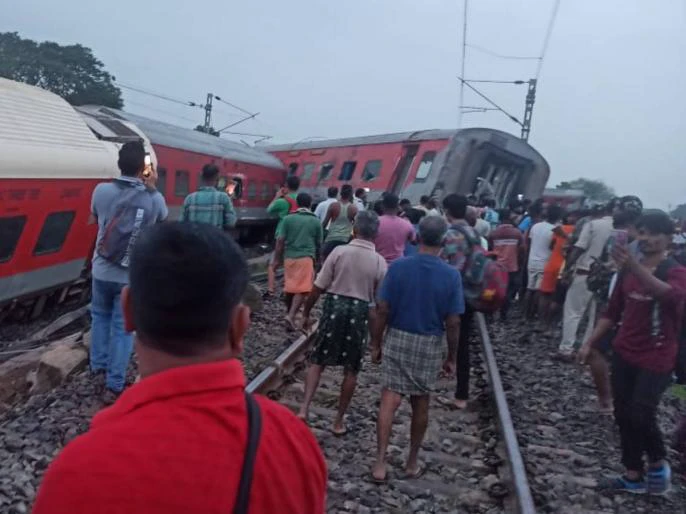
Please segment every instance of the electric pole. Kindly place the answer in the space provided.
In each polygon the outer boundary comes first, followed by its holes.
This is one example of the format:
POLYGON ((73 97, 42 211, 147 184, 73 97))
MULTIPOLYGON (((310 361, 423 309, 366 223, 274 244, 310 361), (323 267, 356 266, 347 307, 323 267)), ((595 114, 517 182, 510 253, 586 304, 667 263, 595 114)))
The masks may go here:
POLYGON ((205 113, 204 132, 208 134, 210 133, 211 125, 211 121, 212 101, 214 96, 211 92, 207 94, 207 99, 206 103, 204 107, 205 113))
POLYGON ((521 139, 528 141, 531 128, 531 121, 536 92, 537 79, 530 79, 528 82, 528 89, 525 102, 525 108, 523 121, 521 129, 521 139))

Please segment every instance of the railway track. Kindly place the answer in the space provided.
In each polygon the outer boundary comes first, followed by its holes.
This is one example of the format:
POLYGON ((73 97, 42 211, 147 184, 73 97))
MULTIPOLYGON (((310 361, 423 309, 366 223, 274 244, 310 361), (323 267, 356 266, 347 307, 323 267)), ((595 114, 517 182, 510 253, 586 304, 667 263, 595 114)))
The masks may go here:
MULTIPOLYGON (((349 411, 347 423, 350 432, 339 439, 328 430, 334 416, 341 374, 334 371, 325 372, 313 403, 309 424, 320 442, 328 462, 329 472, 328 512, 508 512, 531 513, 535 510, 525 470, 487 327, 483 316, 479 314, 477 337, 471 344, 481 343, 480 356, 475 356, 472 409, 460 412, 450 410, 432 399, 429 426, 420 457, 426 463, 427 471, 421 478, 405 480, 399 478, 403 457, 409 444, 410 407, 405 403, 398 409, 389 451, 389 483, 379 486, 371 483, 367 474, 376 449, 375 423, 380 393, 379 368, 366 360, 358 379, 358 386, 349 411)), ((297 408, 303 392, 303 372, 313 332, 298 338, 248 384, 248 391, 269 396, 293 409, 297 408)), ((453 391, 454 379, 440 379, 438 393, 447 396, 453 391)))

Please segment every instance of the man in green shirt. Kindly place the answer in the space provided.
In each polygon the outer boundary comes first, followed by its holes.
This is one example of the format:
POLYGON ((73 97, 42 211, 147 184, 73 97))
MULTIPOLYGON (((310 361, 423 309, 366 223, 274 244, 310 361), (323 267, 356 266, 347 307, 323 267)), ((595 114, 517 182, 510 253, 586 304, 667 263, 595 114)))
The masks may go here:
POLYGON ((319 219, 310 209, 312 201, 311 196, 306 193, 299 193, 296 198, 297 208, 296 212, 285 217, 281 225, 277 240, 274 260, 274 264, 284 262, 284 293, 293 296, 285 320, 291 328, 295 329, 295 318, 307 295, 311 292, 314 280, 314 263, 323 239, 323 230, 319 219))
POLYGON ((236 215, 230 198, 226 192, 217 190, 217 186, 219 175, 219 168, 213 164, 208 164, 203 167, 201 175, 201 185, 196 192, 189 194, 184 201, 180 221, 186 221, 209 224, 226 231, 230 231, 236 225, 236 215))
MULTIPOLYGON (((275 233, 275 239, 278 239, 283 221, 288 214, 293 213, 297 210, 296 196, 300 185, 300 178, 294 175, 286 177, 286 186, 279 189, 274 198, 267 208, 267 213, 278 216, 278 220, 275 233)), ((272 260, 269 265, 267 270, 268 280, 268 293, 273 295, 275 291, 275 276, 277 264, 276 260, 272 256, 272 260)))

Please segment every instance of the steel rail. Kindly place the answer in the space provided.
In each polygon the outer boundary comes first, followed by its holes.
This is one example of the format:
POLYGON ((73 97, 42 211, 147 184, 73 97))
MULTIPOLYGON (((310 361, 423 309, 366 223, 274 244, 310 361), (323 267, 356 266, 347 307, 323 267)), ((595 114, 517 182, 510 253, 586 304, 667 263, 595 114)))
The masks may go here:
POLYGON ((305 352, 309 348, 312 337, 316 331, 318 323, 315 323, 308 334, 303 334, 273 361, 273 363, 260 372, 246 387, 246 391, 250 393, 265 394, 274 391, 280 387, 284 378, 290 374, 298 363, 302 362, 305 352))
POLYGON ((499 371, 497 365, 485 318, 482 313, 476 313, 477 322, 484 352, 489 379, 497 409, 501 434, 504 442, 511 474, 511 479, 515 494, 517 511, 521 514, 534 514, 536 511, 530 489, 522 456, 520 450, 499 371))

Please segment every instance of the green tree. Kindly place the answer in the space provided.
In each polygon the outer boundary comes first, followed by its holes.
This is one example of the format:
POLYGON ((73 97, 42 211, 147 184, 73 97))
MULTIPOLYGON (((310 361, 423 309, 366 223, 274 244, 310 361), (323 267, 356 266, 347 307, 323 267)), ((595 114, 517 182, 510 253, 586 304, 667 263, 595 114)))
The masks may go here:
POLYGON ((686 204, 680 204, 674 209, 670 213, 673 218, 677 218, 682 220, 686 220, 686 204))
POLYGON ((205 132, 211 135, 218 137, 220 137, 220 132, 213 128, 214 127, 209 127, 209 130, 206 131, 204 126, 202 125, 198 125, 193 129, 200 132, 205 132))
POLYGON ((557 185, 555 189, 573 189, 582 190, 587 198, 594 201, 609 201, 615 194, 614 189, 610 187, 602 181, 583 178, 579 178, 571 181, 564 181, 557 185))
POLYGON ((103 63, 93 56, 92 50, 79 44, 62 46, 56 43, 47 41, 39 43, 29 39, 23 39, 15 32, 0 33, 0 76, 17 81, 41 87, 59 95, 73 105, 96 104, 116 108, 123 108, 121 91, 114 83, 115 77, 105 71, 103 63))

